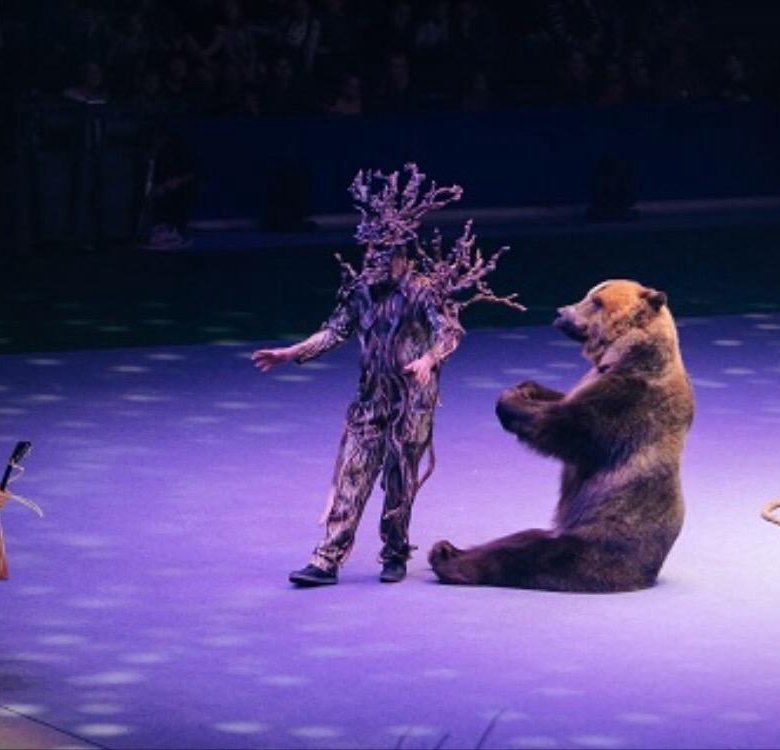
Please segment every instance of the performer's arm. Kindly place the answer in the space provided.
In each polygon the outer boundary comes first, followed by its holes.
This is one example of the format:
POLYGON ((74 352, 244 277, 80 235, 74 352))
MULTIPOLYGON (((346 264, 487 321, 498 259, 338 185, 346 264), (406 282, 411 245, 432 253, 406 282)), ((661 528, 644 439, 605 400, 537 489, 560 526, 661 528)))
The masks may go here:
POLYGON ((433 343, 430 349, 420 357, 410 363, 404 368, 404 372, 413 375, 420 385, 425 385, 429 382, 431 371, 448 357, 459 345, 465 332, 454 315, 448 315, 430 299, 426 301, 425 309, 426 315, 433 334, 433 343))
POLYGON ((255 365, 262 371, 266 371, 276 366, 293 360, 298 363, 306 362, 337 346, 345 341, 351 334, 354 329, 355 317, 351 306, 348 300, 344 300, 339 304, 330 317, 323 325, 320 330, 303 340, 291 346, 269 349, 261 349, 254 352, 251 357, 255 365))

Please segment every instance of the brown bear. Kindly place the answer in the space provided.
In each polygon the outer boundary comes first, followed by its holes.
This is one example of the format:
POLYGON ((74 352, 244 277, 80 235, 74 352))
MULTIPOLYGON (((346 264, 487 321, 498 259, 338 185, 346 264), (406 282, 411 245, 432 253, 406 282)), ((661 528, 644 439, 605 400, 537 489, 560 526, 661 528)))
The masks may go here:
POLYGON ((693 417, 693 395, 680 353, 676 328, 664 294, 629 280, 609 280, 593 288, 581 302, 560 309, 554 326, 583 345, 584 355, 594 366, 566 395, 528 380, 501 393, 496 409, 501 425, 541 454, 560 458, 564 463, 559 500, 552 530, 529 529, 462 551, 447 541, 439 541, 429 552, 429 563, 443 583, 502 586, 572 592, 612 592, 636 590, 652 586, 682 526, 684 513, 679 467, 685 437, 693 417))

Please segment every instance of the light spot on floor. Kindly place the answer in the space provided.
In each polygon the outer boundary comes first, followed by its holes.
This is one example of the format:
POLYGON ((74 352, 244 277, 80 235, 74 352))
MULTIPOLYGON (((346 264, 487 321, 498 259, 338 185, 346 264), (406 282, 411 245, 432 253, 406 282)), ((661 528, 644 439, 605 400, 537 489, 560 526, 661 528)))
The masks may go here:
POLYGON ((116 737, 128 734, 133 731, 130 727, 122 724, 100 723, 101 724, 85 724, 77 726, 75 730, 77 734, 82 734, 88 737, 97 737, 101 738, 116 737))
POLYGON ((329 739, 341 736, 342 730, 327 726, 304 726, 290 729, 289 733, 294 736, 309 739, 329 739))
POLYGON ((90 686, 103 685, 119 685, 134 684, 145 680, 144 676, 138 672, 132 671, 123 671, 117 670, 84 675, 78 675, 67 680, 74 685, 90 686))
POLYGON ((286 688, 291 687, 298 687, 307 684, 311 681, 310 678, 300 675, 275 675, 261 678, 261 680, 264 684, 276 687, 286 688))
POLYGON ((243 735, 260 733, 268 731, 269 725, 255 721, 233 721, 229 722, 221 722, 214 725, 214 728, 225 733, 243 735))
POLYGON ((517 748, 520 750, 552 750, 559 747, 558 741, 553 737, 538 735, 526 735, 510 738, 507 742, 508 748, 517 748))

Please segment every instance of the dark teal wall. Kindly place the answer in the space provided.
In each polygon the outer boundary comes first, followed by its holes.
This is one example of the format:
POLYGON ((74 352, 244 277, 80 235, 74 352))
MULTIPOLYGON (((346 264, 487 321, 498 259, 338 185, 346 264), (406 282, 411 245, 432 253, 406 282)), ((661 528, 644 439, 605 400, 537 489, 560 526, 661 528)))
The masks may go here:
POLYGON ((627 161, 633 169, 638 199, 668 199, 780 194, 780 109, 764 105, 727 106, 720 104, 699 103, 684 106, 560 108, 529 109, 494 113, 441 113, 428 115, 256 120, 251 119, 191 121, 182 125, 198 156, 204 175, 204 192, 199 214, 205 217, 248 216, 261 215, 280 171, 306 183, 311 213, 345 212, 351 210, 346 189, 358 167, 393 169, 412 159, 441 183, 460 182, 466 189, 462 206, 531 206, 588 202, 594 170, 601 159, 608 155, 627 161))

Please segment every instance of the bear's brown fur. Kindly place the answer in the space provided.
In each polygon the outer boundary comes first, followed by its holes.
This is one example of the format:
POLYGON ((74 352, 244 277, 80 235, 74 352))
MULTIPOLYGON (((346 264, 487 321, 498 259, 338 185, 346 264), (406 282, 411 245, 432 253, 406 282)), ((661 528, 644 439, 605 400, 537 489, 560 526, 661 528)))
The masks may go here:
POLYGON ((594 287, 581 302, 560 309, 555 326, 581 344, 593 367, 566 395, 529 381, 502 392, 496 410, 503 427, 542 454, 559 457, 564 463, 560 495, 552 530, 530 529, 462 551, 446 541, 437 542, 428 556, 435 573, 443 583, 504 586, 574 592, 609 592, 635 590, 651 586, 681 529, 684 511, 680 479, 680 462, 685 436, 693 417, 693 396, 680 353, 676 328, 664 294, 627 280, 611 280, 594 287))

